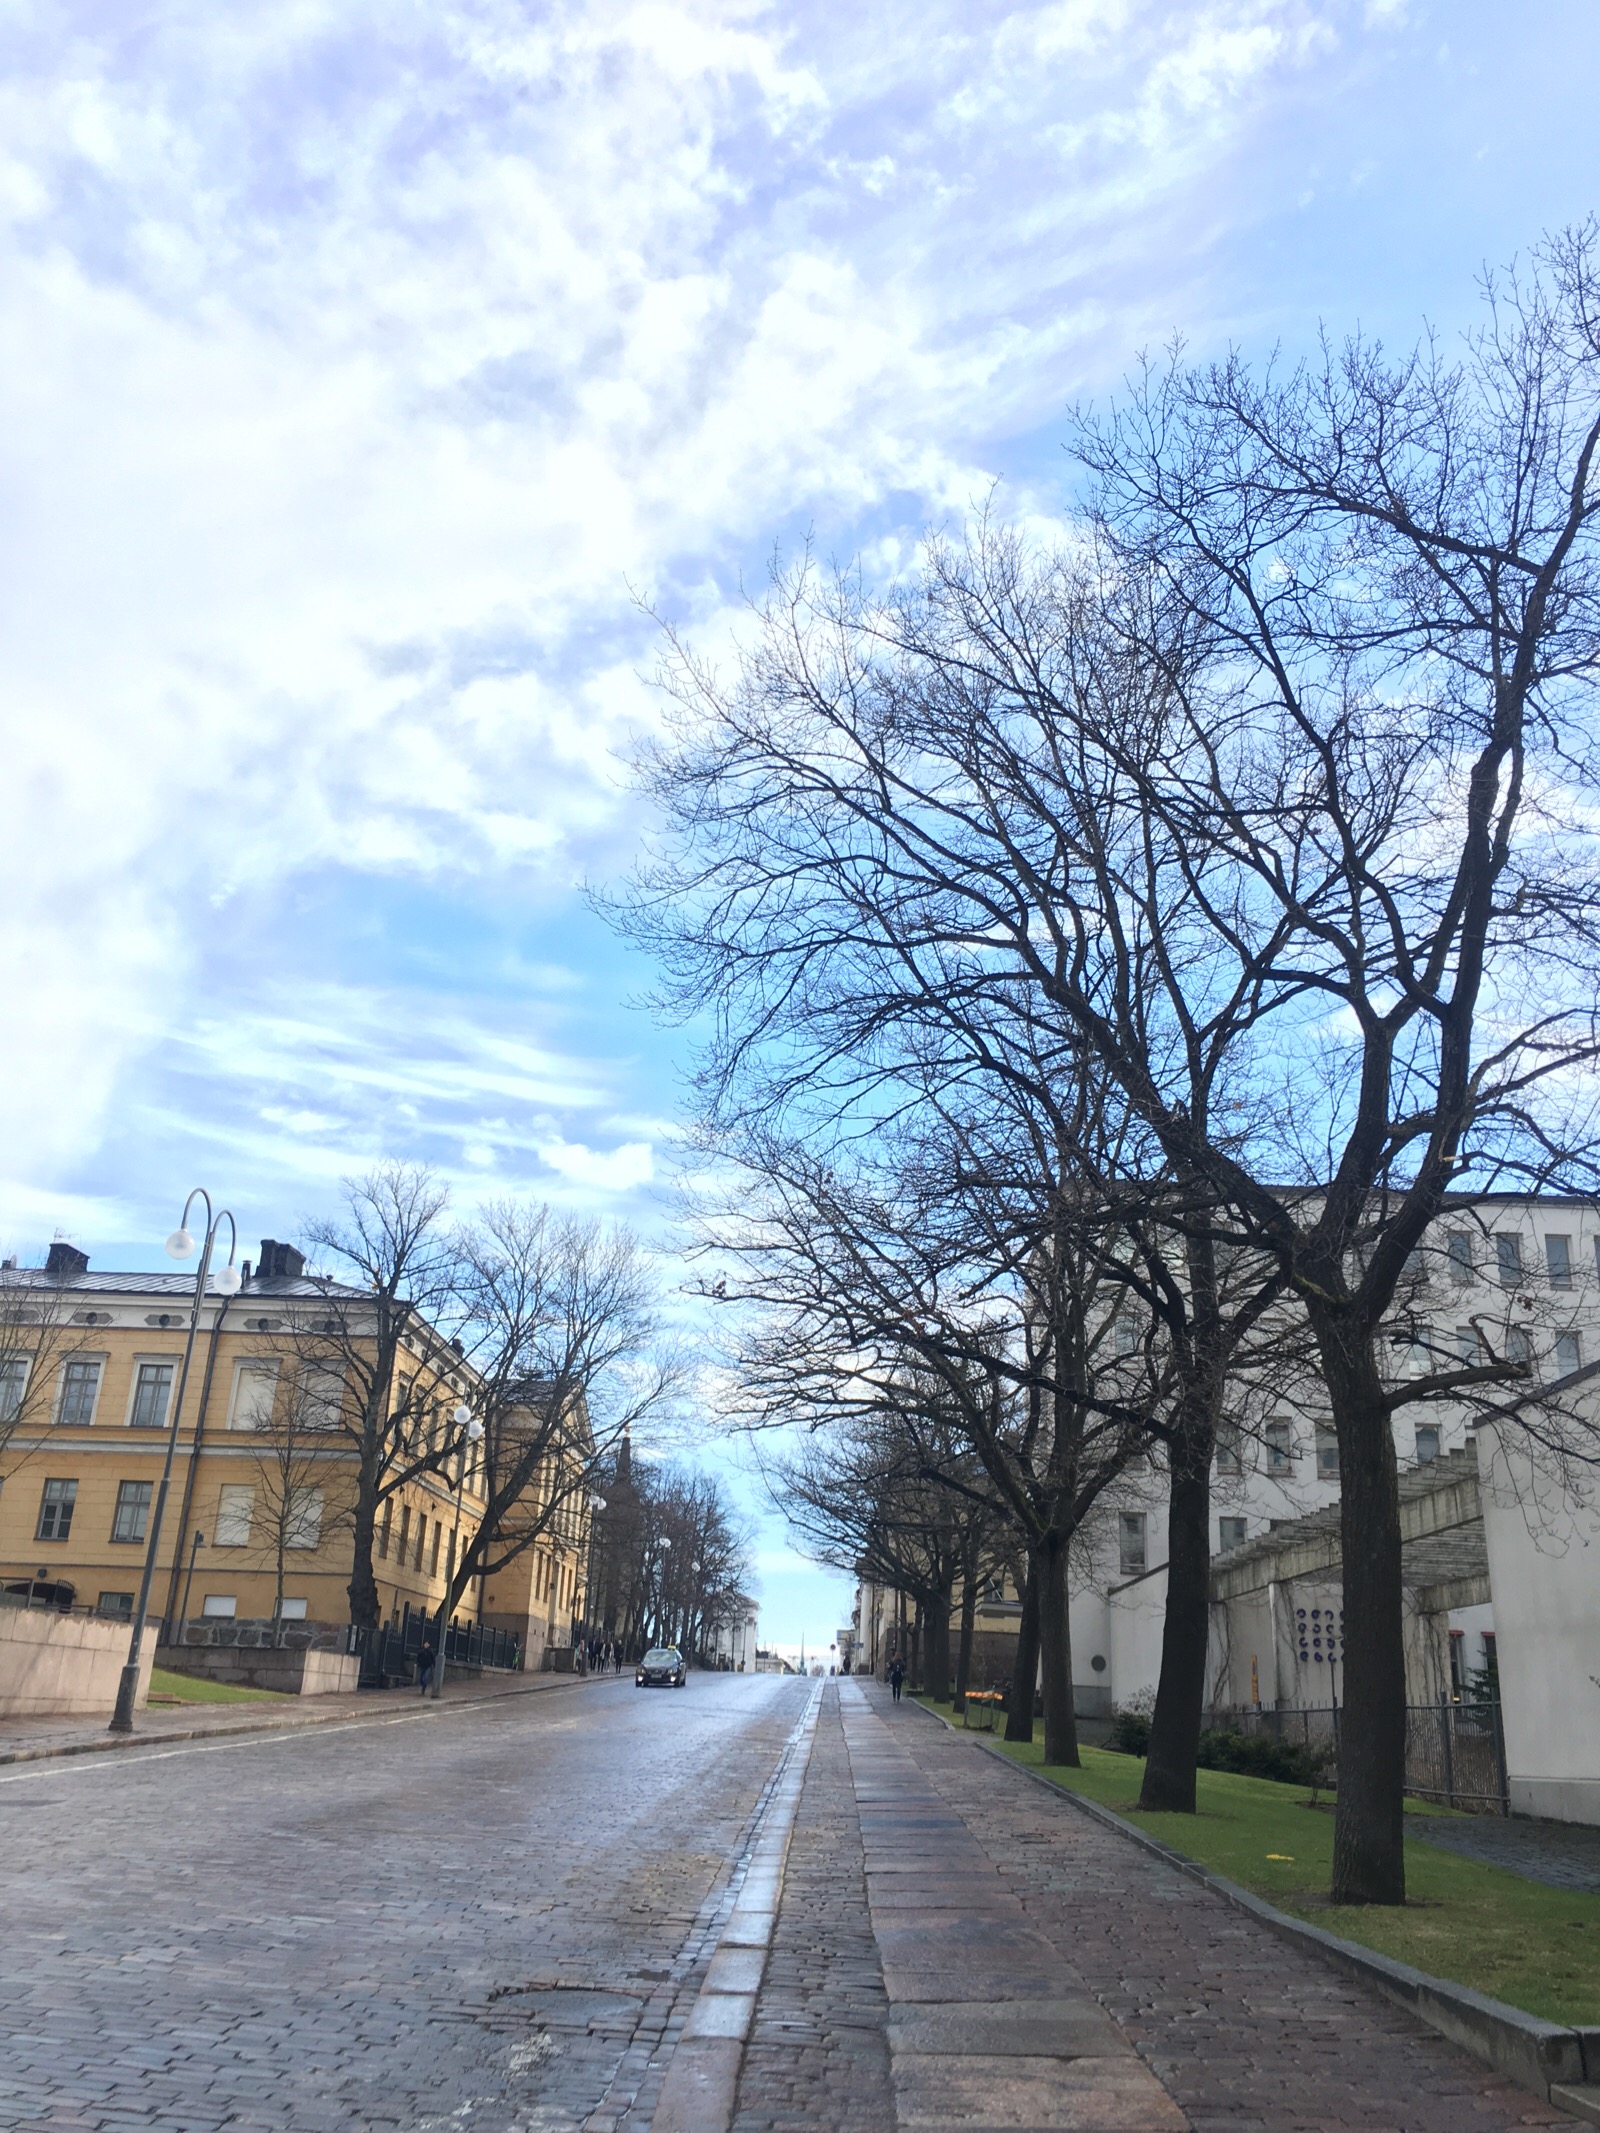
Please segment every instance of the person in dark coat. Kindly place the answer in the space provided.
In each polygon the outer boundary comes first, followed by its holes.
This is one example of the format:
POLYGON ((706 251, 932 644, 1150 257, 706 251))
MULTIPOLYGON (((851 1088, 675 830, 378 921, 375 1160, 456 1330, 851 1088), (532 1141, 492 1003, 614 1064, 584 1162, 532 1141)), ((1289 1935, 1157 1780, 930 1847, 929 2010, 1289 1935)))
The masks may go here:
POLYGON ((435 1668, 435 1653, 431 1641, 425 1640, 420 1649, 418 1660, 418 1676, 419 1694, 426 1695, 431 1687, 435 1668))
POLYGON ((902 1689, 905 1677, 905 1669, 898 1655, 891 1663, 888 1670, 888 1680, 891 1688, 893 1701, 897 1704, 901 1699, 902 1689))

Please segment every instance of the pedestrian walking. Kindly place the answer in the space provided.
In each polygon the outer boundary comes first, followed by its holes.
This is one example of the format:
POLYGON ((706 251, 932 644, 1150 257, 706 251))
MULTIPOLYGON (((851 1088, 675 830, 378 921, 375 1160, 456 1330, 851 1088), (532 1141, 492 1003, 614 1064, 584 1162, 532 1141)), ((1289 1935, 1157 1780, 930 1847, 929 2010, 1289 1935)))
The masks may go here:
POLYGON ((421 1647, 418 1658, 418 1676, 419 1694, 426 1695, 431 1687, 435 1668, 435 1651, 430 1641, 425 1640, 421 1647))
POLYGON ((888 1672, 888 1678, 892 1693, 892 1699, 896 1704, 900 1701, 906 1671, 898 1656, 891 1662, 888 1672))

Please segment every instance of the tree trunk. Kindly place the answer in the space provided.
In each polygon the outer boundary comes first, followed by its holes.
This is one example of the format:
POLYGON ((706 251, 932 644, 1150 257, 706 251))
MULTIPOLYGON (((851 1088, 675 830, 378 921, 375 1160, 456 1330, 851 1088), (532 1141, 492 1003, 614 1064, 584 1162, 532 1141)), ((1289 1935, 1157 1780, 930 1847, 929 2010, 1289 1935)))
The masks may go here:
POLYGON ((1036 1559, 1030 1550, 1027 1576, 1024 1587, 1016 1654, 1009 1695, 1005 1739, 1010 1742, 1032 1743, 1033 1734, 1035 1684, 1039 1662, 1039 1577, 1036 1559))
POLYGON ((950 1696, 950 1590, 947 1585, 935 1598, 927 1615, 926 1671, 925 1690, 936 1701, 944 1703, 950 1696))
POLYGON ((964 1553, 962 1572, 963 1590, 953 1709, 956 1714, 964 1713, 970 1677, 975 1625, 977 1590, 977 1550, 969 1546, 964 1553))
POLYGON ((923 1689, 923 1664, 925 1656, 924 1622, 925 1614, 923 1602, 919 1598, 916 1602, 911 1638, 911 1654, 908 1685, 915 1694, 923 1689))
POLYGON ((1370 1335, 1326 1313, 1312 1316, 1339 1446, 1345 1698, 1339 1746, 1331 1897, 1335 1903, 1402 1904, 1406 1899, 1403 1836, 1406 1706, 1398 1487, 1393 1435, 1370 1335))
POLYGON ((373 1552, 377 1505, 375 1478, 369 1466, 364 1462, 358 1477, 358 1488, 352 1523, 352 1572, 347 1586, 351 1624, 360 1628, 377 1629, 380 1619, 379 1596, 373 1568, 373 1552))
POLYGON ((1196 1812, 1196 1761, 1204 1698, 1209 1625, 1210 1477, 1213 1433, 1208 1420, 1200 1419, 1174 1436, 1171 1457, 1167 1552, 1167 1589, 1160 1674, 1139 1805, 1146 1811, 1196 1812))
POLYGON ((1077 1768, 1080 1762, 1076 1732, 1072 1670, 1068 1580, 1068 1545, 1065 1537, 1053 1536, 1042 1546, 1039 1576, 1039 1644, 1043 1699, 1044 1763, 1077 1768))

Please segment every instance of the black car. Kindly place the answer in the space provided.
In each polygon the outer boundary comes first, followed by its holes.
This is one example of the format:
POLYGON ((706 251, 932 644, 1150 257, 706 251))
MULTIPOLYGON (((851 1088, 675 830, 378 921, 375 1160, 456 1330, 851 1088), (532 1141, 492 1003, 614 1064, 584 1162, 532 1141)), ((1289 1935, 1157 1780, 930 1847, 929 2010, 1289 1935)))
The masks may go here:
POLYGON ((686 1666, 681 1653, 675 1648, 652 1648, 639 1663, 636 1672, 636 1685, 640 1687, 655 1686, 683 1687, 686 1679, 686 1666))

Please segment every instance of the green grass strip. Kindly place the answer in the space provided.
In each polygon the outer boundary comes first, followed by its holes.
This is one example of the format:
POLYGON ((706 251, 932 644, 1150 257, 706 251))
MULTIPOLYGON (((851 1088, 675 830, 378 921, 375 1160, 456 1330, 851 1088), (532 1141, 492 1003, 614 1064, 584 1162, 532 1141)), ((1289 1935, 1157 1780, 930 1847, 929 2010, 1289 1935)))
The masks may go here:
POLYGON ((199 1676, 192 1676, 160 1667, 152 1669, 150 1688, 152 1696, 176 1699, 185 1704, 206 1704, 290 1700, 279 1693, 231 1684, 199 1676))
POLYGON ((1402 1908, 1333 1906, 1325 1897, 1332 1866, 1333 1814, 1329 1796, 1313 1807, 1306 1788, 1221 1772, 1199 1771, 1195 1816, 1138 1810, 1143 1760, 1087 1747, 1081 1769, 1044 1765, 1041 1744, 1007 1744, 997 1734, 991 1744, 1011 1758, 1126 1817, 1180 1853, 1267 1899, 1280 1909, 1437 1977, 1459 1982, 1548 2020, 1580 2024, 1600 2023, 1600 1896, 1564 1892, 1410 1838, 1406 1839, 1407 1904, 1402 1908))

